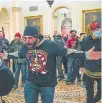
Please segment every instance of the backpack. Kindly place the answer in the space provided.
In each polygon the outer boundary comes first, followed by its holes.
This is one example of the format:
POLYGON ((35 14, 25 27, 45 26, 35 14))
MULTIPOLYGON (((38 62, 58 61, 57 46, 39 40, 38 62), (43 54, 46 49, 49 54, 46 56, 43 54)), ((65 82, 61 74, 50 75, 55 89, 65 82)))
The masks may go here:
POLYGON ((3 96, 9 94, 12 89, 14 85, 14 78, 13 74, 4 61, 2 61, 2 63, 0 67, 0 96, 3 96))

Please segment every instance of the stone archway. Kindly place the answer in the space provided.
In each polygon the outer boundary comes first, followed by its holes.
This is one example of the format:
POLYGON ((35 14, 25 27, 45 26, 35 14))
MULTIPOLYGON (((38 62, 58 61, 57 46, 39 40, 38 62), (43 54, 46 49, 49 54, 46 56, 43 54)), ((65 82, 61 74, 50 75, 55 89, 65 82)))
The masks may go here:
POLYGON ((9 13, 7 9, 6 8, 2 8, 0 12, 0 29, 3 28, 4 30, 5 36, 9 41, 10 37, 10 30, 9 25, 10 27, 9 20, 9 13))
POLYGON ((58 31, 61 35, 68 35, 69 32, 65 32, 67 31, 70 31, 72 28, 72 20, 73 22, 72 18, 72 14, 73 14, 71 9, 66 6, 60 6, 56 8, 55 8, 52 13, 53 21, 53 27, 52 25, 53 29, 53 33, 54 31, 58 31), (60 11, 64 13, 60 14, 59 13, 60 11), (69 23, 70 25, 70 30, 69 27, 69 23), (65 34, 63 33, 67 33, 65 34))

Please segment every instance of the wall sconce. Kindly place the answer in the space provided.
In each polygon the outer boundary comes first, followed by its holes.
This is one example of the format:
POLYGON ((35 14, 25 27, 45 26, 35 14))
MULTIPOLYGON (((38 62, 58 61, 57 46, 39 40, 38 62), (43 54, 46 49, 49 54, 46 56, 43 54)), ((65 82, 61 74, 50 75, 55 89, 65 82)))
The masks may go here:
POLYGON ((54 0, 46 0, 50 7, 52 7, 52 5, 54 2, 54 0))

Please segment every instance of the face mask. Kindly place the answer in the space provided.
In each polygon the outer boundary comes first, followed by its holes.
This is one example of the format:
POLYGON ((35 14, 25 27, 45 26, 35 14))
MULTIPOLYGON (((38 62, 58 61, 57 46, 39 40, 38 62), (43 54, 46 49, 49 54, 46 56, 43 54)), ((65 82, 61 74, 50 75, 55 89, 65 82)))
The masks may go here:
POLYGON ((95 31, 93 34, 94 37, 96 38, 100 38, 101 36, 101 31, 99 30, 100 31, 95 31))

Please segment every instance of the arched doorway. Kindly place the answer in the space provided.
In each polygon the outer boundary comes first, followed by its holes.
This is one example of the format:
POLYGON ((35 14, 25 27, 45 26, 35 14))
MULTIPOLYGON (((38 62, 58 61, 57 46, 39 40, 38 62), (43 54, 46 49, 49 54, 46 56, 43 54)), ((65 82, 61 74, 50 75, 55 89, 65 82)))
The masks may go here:
POLYGON ((61 27, 61 31, 62 37, 69 37, 70 35, 70 31, 72 28, 72 22, 71 18, 65 18, 62 22, 61 27))
POLYGON ((72 29, 72 12, 69 8, 64 6, 62 6, 55 8, 55 9, 52 14, 53 18, 53 32, 56 31, 62 35, 63 36, 69 36, 70 35, 69 31, 72 29))
POLYGON ((10 33, 9 22, 9 13, 7 9, 6 8, 2 8, 0 12, 0 29, 3 28, 4 30, 5 36, 9 41, 10 37, 10 33))

